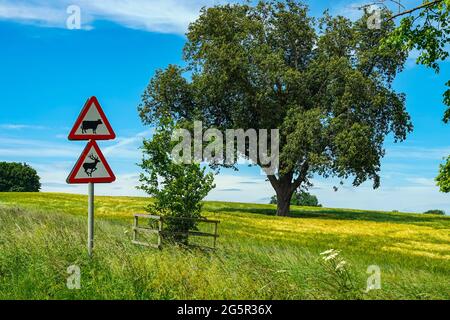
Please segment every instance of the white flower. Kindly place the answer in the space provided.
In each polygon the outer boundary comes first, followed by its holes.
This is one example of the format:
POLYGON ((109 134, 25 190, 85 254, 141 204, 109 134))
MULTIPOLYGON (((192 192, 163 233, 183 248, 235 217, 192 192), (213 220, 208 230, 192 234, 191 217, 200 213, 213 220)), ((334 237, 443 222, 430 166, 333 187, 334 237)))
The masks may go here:
POLYGON ((332 260, 336 258, 339 254, 339 251, 334 251, 334 252, 323 258, 326 261, 332 260))
POLYGON ((335 251, 334 249, 330 249, 321 253, 319 254, 322 255, 327 255, 335 251))
POLYGON ((335 269, 336 269, 336 271, 342 270, 345 266, 347 264, 346 261, 342 260, 343 261, 340 261, 337 265, 335 269))

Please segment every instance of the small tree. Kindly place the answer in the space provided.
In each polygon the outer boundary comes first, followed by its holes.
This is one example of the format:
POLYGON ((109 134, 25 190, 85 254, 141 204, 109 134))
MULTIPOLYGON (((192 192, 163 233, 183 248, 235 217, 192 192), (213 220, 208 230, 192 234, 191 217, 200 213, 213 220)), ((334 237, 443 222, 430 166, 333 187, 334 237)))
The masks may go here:
POLYGON ((35 169, 25 163, 16 163, 0 162, 0 192, 39 192, 40 188, 41 188, 40 179, 35 169))
MULTIPOLYGON (((200 164, 182 164, 175 162, 170 153, 173 148, 178 142, 171 140, 172 132, 176 127, 169 118, 165 118, 160 122, 152 139, 150 140, 144 140, 143 149, 144 157, 140 165, 144 172, 140 177, 141 186, 139 188, 145 191, 150 195, 154 197, 155 201, 147 207, 147 211, 152 212, 157 212, 163 216, 168 216, 166 230, 180 233, 184 233, 191 229, 196 228, 197 224, 190 220, 170 219, 170 217, 201 218, 202 201, 209 191, 215 187, 213 173, 205 173, 205 168, 201 168, 200 164)), ((182 234, 178 234, 173 237, 175 241, 187 244, 187 237, 182 234)))

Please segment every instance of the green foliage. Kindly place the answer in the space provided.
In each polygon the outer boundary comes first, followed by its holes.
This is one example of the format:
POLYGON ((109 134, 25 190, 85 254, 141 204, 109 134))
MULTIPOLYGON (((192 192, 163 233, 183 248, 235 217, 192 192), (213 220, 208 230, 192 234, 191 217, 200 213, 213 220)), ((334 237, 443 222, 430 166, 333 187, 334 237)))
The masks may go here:
MULTIPOLYGON (((144 140, 143 149, 144 157, 140 165, 144 172, 140 175, 141 189, 145 191, 156 200, 147 207, 148 211, 155 212, 167 217, 190 218, 200 218, 203 198, 215 187, 213 183, 214 178, 212 173, 206 173, 205 168, 201 168, 199 164, 184 164, 175 162, 171 157, 170 152, 177 143, 171 139, 172 133, 175 128, 174 124, 169 118, 165 118, 155 132, 151 140, 144 140)), ((166 231, 185 232, 196 227, 197 223, 191 220, 168 219, 166 231)), ((180 242, 186 242, 188 238, 184 235, 174 236, 174 239, 180 242)))
POLYGON ((448 193, 450 192, 450 155, 447 159, 446 163, 442 164, 440 164, 439 173, 435 180, 436 180, 437 184, 439 187, 441 192, 448 193))
MULTIPOLYGON (((386 40, 385 43, 389 46, 401 47, 408 51, 414 49, 419 50, 419 55, 416 63, 424 65, 433 69, 439 73, 439 62, 444 61, 449 57, 448 46, 450 42, 450 0, 432 1, 424 1, 424 4, 428 2, 431 4, 418 11, 418 14, 409 16, 402 19, 399 25, 386 40)), ((444 93, 444 102, 449 108, 445 113, 443 121, 447 123, 450 120, 450 88, 444 93)), ((445 84, 450 87, 450 81, 445 84)))
MULTIPOLYGON (((439 61, 445 61, 449 56, 448 47, 450 43, 450 0, 443 0, 431 2, 418 12, 417 16, 412 15, 402 19, 400 24, 385 41, 388 46, 401 47, 406 50, 417 49, 420 54, 417 59, 417 63, 432 68, 439 73, 439 61)), ((439 175, 436 180, 441 192, 450 192, 450 156, 446 164, 440 165, 439 175)), ((446 84, 449 89, 444 92, 444 104, 448 107, 444 114, 443 120, 446 124, 450 121, 450 79, 446 84)))
MULTIPOLYGON (((291 205, 300 206, 316 207, 320 207, 322 206, 318 201, 317 197, 314 195, 312 195, 305 191, 301 191, 299 192, 295 191, 293 195, 290 202, 291 205)), ((271 198, 270 203, 271 204, 277 204, 277 197, 276 195, 271 198)))
POLYGON ((0 162, 0 192, 37 192, 41 189, 40 179, 36 171, 30 166, 25 163, 16 163, 0 162))
POLYGON ((432 210, 429 210, 423 213, 426 214, 441 215, 445 215, 445 212, 443 210, 436 209, 432 210))
MULTIPOLYGON (((380 159, 384 156, 383 142, 386 135, 393 134, 396 140, 403 140, 412 128, 409 116, 405 109, 404 96, 394 91, 391 84, 397 73, 402 68, 407 56, 406 50, 396 47, 379 48, 380 41, 394 29, 394 22, 388 23, 380 30, 370 30, 367 26, 368 14, 355 22, 342 17, 332 17, 326 13, 320 21, 309 17, 307 7, 296 0, 259 2, 256 6, 236 4, 203 8, 198 19, 189 26, 184 53, 187 68, 170 65, 166 70, 158 71, 145 92, 139 110, 143 123, 158 123, 163 115, 170 114, 174 119, 186 121, 201 120, 206 126, 221 129, 280 129, 280 170, 278 175, 269 176, 269 180, 282 201, 288 203, 293 192, 301 186, 308 186, 308 179, 313 173, 328 177, 353 178, 354 185, 359 185, 368 179, 373 179, 375 188, 379 186, 380 159), (190 72, 190 81, 183 76, 183 72, 190 72)), ((285 214, 289 207, 284 205, 279 214, 285 214)))

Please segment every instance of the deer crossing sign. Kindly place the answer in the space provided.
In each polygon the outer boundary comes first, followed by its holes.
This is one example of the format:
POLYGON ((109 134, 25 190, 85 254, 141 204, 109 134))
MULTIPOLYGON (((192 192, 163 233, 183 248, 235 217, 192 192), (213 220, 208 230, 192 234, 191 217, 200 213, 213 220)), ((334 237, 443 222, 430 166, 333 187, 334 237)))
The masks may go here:
POLYGON ((95 140, 90 140, 84 150, 69 176, 67 179, 67 183, 71 184, 90 183, 110 183, 115 181, 115 176, 102 153, 95 140))
POLYGON ((115 176, 95 140, 110 140, 115 138, 115 134, 96 97, 91 97, 86 102, 68 137, 69 140, 90 140, 85 148, 68 177, 66 181, 70 184, 88 183, 88 243, 87 247, 89 256, 92 256, 94 245, 94 183, 110 183, 115 181, 115 176))

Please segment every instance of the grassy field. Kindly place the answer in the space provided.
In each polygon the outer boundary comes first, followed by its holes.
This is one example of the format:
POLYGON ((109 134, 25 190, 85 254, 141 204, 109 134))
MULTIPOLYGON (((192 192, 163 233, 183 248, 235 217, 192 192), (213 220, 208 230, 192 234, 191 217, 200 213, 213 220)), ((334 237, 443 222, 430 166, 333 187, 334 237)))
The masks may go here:
POLYGON ((205 202, 204 216, 222 221, 219 228, 219 249, 215 251, 189 250, 168 245, 162 250, 144 248, 130 244, 132 213, 142 212, 150 200, 143 198, 121 197, 96 197, 96 238, 95 256, 90 260, 86 253, 87 197, 77 195, 46 193, 25 194, 11 193, 0 193, 0 299, 450 299, 450 217, 400 213, 374 212, 335 209, 294 207, 292 218, 274 217, 275 206, 216 202, 205 202), (347 262, 346 273, 336 272, 320 253, 331 248, 340 250, 340 257, 347 262), (70 290, 66 287, 67 269, 71 264, 81 267, 81 290, 70 290), (365 292, 369 265, 377 265, 381 270, 381 289, 365 292))

